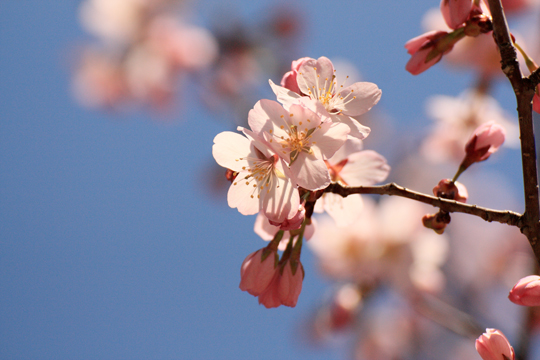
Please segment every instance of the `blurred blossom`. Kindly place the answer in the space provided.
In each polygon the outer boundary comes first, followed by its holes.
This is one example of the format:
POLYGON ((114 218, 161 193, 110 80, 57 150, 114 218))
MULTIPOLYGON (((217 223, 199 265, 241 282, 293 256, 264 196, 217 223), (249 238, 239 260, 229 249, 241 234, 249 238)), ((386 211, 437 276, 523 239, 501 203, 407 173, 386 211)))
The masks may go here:
POLYGON ((325 275, 338 280, 350 280, 365 284, 375 283, 380 281, 389 282, 400 288, 407 288, 410 284, 434 291, 442 287, 442 279, 439 267, 445 258, 446 246, 444 237, 429 237, 429 231, 423 228, 420 220, 424 210, 423 206, 410 200, 396 197, 381 198, 381 204, 377 206, 368 198, 364 199, 365 205, 357 221, 346 228, 338 228, 328 219, 321 219, 317 232, 309 244, 317 256, 321 269, 325 275), (428 253, 434 253, 431 257, 421 250, 424 246, 429 248, 428 253), (420 239, 418 244, 412 245, 420 239))
POLYGON ((427 109, 428 115, 436 121, 433 131, 423 142, 421 150, 423 155, 432 162, 461 161, 465 154, 465 145, 475 129, 482 124, 491 121, 504 127, 507 131, 506 146, 517 146, 519 142, 517 121, 512 119, 500 106, 497 101, 488 95, 472 91, 465 91, 457 97, 445 96, 441 95, 435 96, 428 100, 427 109))

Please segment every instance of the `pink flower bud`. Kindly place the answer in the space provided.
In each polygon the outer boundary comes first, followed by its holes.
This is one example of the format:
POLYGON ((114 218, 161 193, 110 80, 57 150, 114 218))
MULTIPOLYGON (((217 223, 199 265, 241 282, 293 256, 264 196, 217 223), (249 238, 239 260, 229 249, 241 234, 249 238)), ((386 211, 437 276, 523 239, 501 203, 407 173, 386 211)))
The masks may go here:
POLYGON ((468 193, 466 187, 462 184, 458 182, 454 182, 449 179, 442 179, 438 184, 438 185, 433 188, 433 193, 435 196, 447 199, 454 200, 465 203, 468 197, 468 193))
POLYGON ((440 61, 443 55, 451 51, 455 43, 457 42, 465 36, 464 32, 458 33, 449 33, 445 31, 430 31, 408 41, 405 45, 405 47, 412 56, 406 65, 406 70, 414 75, 418 75, 440 61))
POLYGON ((269 285, 276 271, 278 260, 277 252, 266 248, 263 248, 247 256, 241 267, 241 281, 239 286, 242 291, 246 291, 252 295, 257 296, 263 292, 269 285))
POLYGON ((259 295, 259 303, 263 305, 267 308, 274 308, 283 305, 291 307, 295 307, 302 288, 302 283, 304 275, 303 265, 299 261, 287 261, 283 268, 277 268, 270 283, 262 294, 259 295))
POLYGON ((281 86, 286 88, 296 93, 301 94, 300 88, 297 83, 297 77, 298 71, 304 61, 312 59, 308 57, 304 57, 299 59, 292 62, 291 67, 291 71, 287 72, 283 77, 281 81, 281 86))
POLYGON ((508 297, 510 301, 516 304, 524 306, 540 306, 540 276, 535 275, 531 275, 523 278, 519 280, 517 284, 511 289, 508 297))
POLYGON ((503 144, 506 134, 506 130, 500 125, 493 122, 489 122, 481 125, 475 130, 465 147, 466 155, 466 159, 469 164, 486 160, 492 154, 497 151, 499 147, 503 144))
POLYGON ((466 21, 471 11, 472 5, 472 0, 442 0, 440 6, 441 12, 447 25, 452 29, 456 29, 466 21))
POLYGON ((486 333, 482 334, 476 341, 475 346, 477 351, 483 360, 504 360, 508 359, 513 360, 515 359, 514 349, 509 343, 503 333, 495 329, 486 329, 486 333))

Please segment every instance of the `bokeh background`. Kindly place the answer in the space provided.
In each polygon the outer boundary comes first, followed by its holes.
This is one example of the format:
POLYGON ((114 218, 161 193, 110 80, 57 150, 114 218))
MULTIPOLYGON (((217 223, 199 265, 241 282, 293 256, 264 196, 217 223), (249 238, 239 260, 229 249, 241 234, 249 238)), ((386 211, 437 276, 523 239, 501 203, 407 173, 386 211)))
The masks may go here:
MULTIPOLYGON (((240 265, 246 255, 265 245, 252 231, 254 217, 245 217, 226 205, 226 178, 217 178, 211 151, 213 137, 220 131, 234 129, 236 117, 208 110, 186 81, 177 100, 177 110, 165 116, 148 111, 102 111, 85 108, 75 101, 70 85, 78 52, 89 38, 77 20, 80 1, 22 0, 0 0, 0 359, 346 359, 348 348, 315 345, 305 336, 304 321, 325 295, 330 282, 319 276, 311 252, 302 252, 306 276, 297 307, 266 310, 256 299, 238 289, 240 265)), ((396 166, 391 155, 399 146, 414 146, 431 124, 424 111, 426 98, 433 94, 457 95, 474 80, 467 71, 449 73, 440 65, 415 78, 403 69, 408 59, 403 43, 423 32, 420 22, 427 9, 439 6, 437 0, 393 1, 351 1, 316 2, 301 0, 290 3, 303 27, 296 55, 346 60, 356 67, 364 80, 376 83, 384 93, 375 111, 383 119, 369 146, 389 157, 390 166, 396 166)), ((268 10, 279 4, 273 1, 203 0, 192 3, 198 25, 212 27, 232 14, 241 21, 255 25, 268 10)), ((505 150, 491 166, 506 166, 505 181, 515 187, 516 203, 521 204, 519 153, 515 150, 505 150)), ((494 93, 509 111, 515 108, 509 89, 501 84, 494 93)))

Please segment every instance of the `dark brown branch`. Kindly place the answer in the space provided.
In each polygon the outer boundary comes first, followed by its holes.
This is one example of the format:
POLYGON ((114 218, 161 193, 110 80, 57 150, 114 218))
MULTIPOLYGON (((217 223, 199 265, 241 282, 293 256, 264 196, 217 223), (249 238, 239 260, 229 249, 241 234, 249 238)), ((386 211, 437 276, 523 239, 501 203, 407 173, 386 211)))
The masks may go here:
POLYGON ((523 216, 523 223, 522 231, 527 237, 539 262, 540 262, 540 244, 538 240, 540 236, 540 216, 536 154, 535 141, 532 118, 532 101, 535 86, 540 75, 535 71, 530 78, 523 78, 521 72, 514 47, 500 0, 488 0, 493 22, 493 36, 500 51, 502 69, 511 83, 516 96, 519 121, 521 145, 525 200, 525 212, 523 216))
POLYGON ((394 183, 376 186, 345 187, 337 183, 333 183, 325 189, 325 192, 331 192, 345 197, 352 194, 367 194, 390 195, 400 196, 431 205, 447 212, 457 212, 469 214, 477 216, 489 222, 493 221, 519 227, 521 229, 523 226, 522 215, 512 211, 501 211, 463 203, 432 196, 407 189, 394 183))

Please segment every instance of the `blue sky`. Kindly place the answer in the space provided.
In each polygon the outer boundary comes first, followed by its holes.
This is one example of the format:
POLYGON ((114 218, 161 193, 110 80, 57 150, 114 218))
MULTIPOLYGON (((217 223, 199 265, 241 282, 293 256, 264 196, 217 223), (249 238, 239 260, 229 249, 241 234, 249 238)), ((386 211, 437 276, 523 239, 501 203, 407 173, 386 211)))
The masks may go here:
MULTIPOLYGON (((297 307, 268 310, 258 305, 256 299, 238 289, 240 264, 247 255, 265 244, 252 232, 254 217, 245 217, 227 206, 225 193, 216 194, 204 186, 212 181, 211 141, 218 132, 231 129, 199 106, 183 107, 178 120, 167 124, 152 120, 148 113, 115 114, 88 110, 78 105, 70 94, 71 58, 86 37, 77 22, 78 1, 24 0, 2 0, 0 8, 0 359, 343 359, 347 350, 313 347, 301 336, 300 325, 324 294, 328 284, 317 273, 312 254, 304 250, 303 260, 307 275, 297 307)), ((472 81, 465 72, 451 77, 439 66, 416 78, 403 71, 408 57, 402 44, 422 32, 419 23, 423 13, 439 1, 349 1, 296 3, 307 20, 305 56, 344 57, 356 65, 366 80, 377 83, 384 93, 378 107, 392 118, 391 126, 411 137, 430 123, 423 114, 425 98, 432 93, 456 95, 472 81)), ((240 15, 254 21, 272 2, 229 1, 225 4, 240 10, 240 15)), ((217 0, 196 4, 205 15, 211 15, 217 0)), ((520 182, 518 159, 515 180, 520 182)), ((512 152, 510 162, 517 164, 512 152)))

